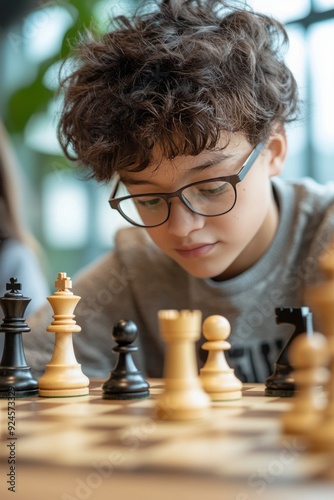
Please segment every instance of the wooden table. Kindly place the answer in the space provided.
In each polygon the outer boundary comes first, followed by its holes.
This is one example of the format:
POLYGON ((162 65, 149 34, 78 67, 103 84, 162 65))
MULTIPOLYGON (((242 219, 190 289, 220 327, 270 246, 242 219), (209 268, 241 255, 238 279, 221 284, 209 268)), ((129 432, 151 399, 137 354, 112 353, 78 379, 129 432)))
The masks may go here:
POLYGON ((0 400, 1 437, 0 450, 0 498, 16 500, 130 499, 179 500, 187 499, 224 500, 300 500, 322 500, 334 498, 334 459, 330 454, 312 454, 307 451, 307 441, 293 437, 289 438, 281 434, 280 415, 291 405, 291 400, 265 397, 263 385, 245 385, 241 401, 214 403, 208 417, 202 421, 184 422, 162 422, 155 418, 155 399, 162 389, 162 381, 151 380, 151 398, 138 401, 108 401, 101 398, 101 381, 91 381, 90 396, 54 399, 35 397, 15 400, 15 406, 10 406, 10 412, 14 411, 14 418, 10 419, 7 399, 0 400), (15 494, 8 490, 10 477, 15 487, 15 494))

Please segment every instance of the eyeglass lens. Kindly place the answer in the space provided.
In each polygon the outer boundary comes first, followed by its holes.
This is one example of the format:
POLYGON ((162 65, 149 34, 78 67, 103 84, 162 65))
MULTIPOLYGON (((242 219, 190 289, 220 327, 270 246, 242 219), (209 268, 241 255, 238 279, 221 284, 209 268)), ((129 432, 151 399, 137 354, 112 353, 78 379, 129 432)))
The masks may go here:
MULTIPOLYGON (((232 185, 227 182, 216 180, 212 180, 186 187, 181 194, 181 198, 189 209, 198 214, 206 216, 211 216, 220 215, 229 211, 233 206, 235 202, 235 191, 232 185)), ((169 213, 169 208, 167 198, 148 194, 135 196, 121 201, 118 206, 119 209, 128 220, 138 225, 149 226, 153 226, 161 224, 167 220, 169 213)))

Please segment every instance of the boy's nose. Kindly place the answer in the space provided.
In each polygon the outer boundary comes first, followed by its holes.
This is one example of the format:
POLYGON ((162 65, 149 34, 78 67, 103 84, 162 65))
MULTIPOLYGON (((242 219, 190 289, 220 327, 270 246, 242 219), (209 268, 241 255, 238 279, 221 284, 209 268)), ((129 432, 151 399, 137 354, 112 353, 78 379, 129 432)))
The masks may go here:
POLYGON ((200 215, 193 213, 180 199, 174 198, 171 203, 170 215, 167 222, 168 226, 168 232, 176 236, 180 237, 184 237, 193 231, 200 229, 204 226, 205 222, 205 216, 200 215))

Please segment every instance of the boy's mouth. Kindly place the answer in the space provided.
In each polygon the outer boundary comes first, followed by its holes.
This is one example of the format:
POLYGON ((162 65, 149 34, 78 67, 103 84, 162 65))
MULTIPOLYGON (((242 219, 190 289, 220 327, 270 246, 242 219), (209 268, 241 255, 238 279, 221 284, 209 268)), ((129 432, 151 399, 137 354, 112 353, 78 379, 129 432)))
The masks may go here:
POLYGON ((175 250, 181 257, 186 258, 196 258, 206 256, 215 247, 216 243, 211 244, 205 243, 201 243, 203 244, 199 244, 188 246, 182 246, 175 249, 175 250))

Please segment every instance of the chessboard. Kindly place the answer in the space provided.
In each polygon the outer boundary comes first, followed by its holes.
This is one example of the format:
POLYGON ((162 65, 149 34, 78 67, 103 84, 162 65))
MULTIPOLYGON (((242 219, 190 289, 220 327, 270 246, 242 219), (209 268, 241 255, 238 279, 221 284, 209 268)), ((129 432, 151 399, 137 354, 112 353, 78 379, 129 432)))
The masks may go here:
POLYGON ((207 417, 191 421, 161 421, 156 418, 155 400, 163 389, 163 380, 150 380, 150 398, 124 401, 102 399, 102 381, 94 380, 90 382, 89 395, 78 397, 50 398, 37 397, 17 398, 10 408, 15 418, 9 419, 9 408, 7 399, 0 400, 1 445, 0 450, 0 483, 1 499, 32 500, 39 499, 58 500, 89 499, 179 499, 186 495, 192 499, 229 500, 282 499, 284 495, 295 500, 332 499, 334 490, 334 463, 331 454, 309 452, 305 441, 294 436, 284 436, 281 427, 281 415, 291 406, 291 398, 266 397, 263 385, 244 385, 241 399, 235 401, 213 402, 207 417), (8 476, 12 472, 16 493, 8 490, 8 476), (15 460, 15 470, 10 471, 9 457, 15 460))

